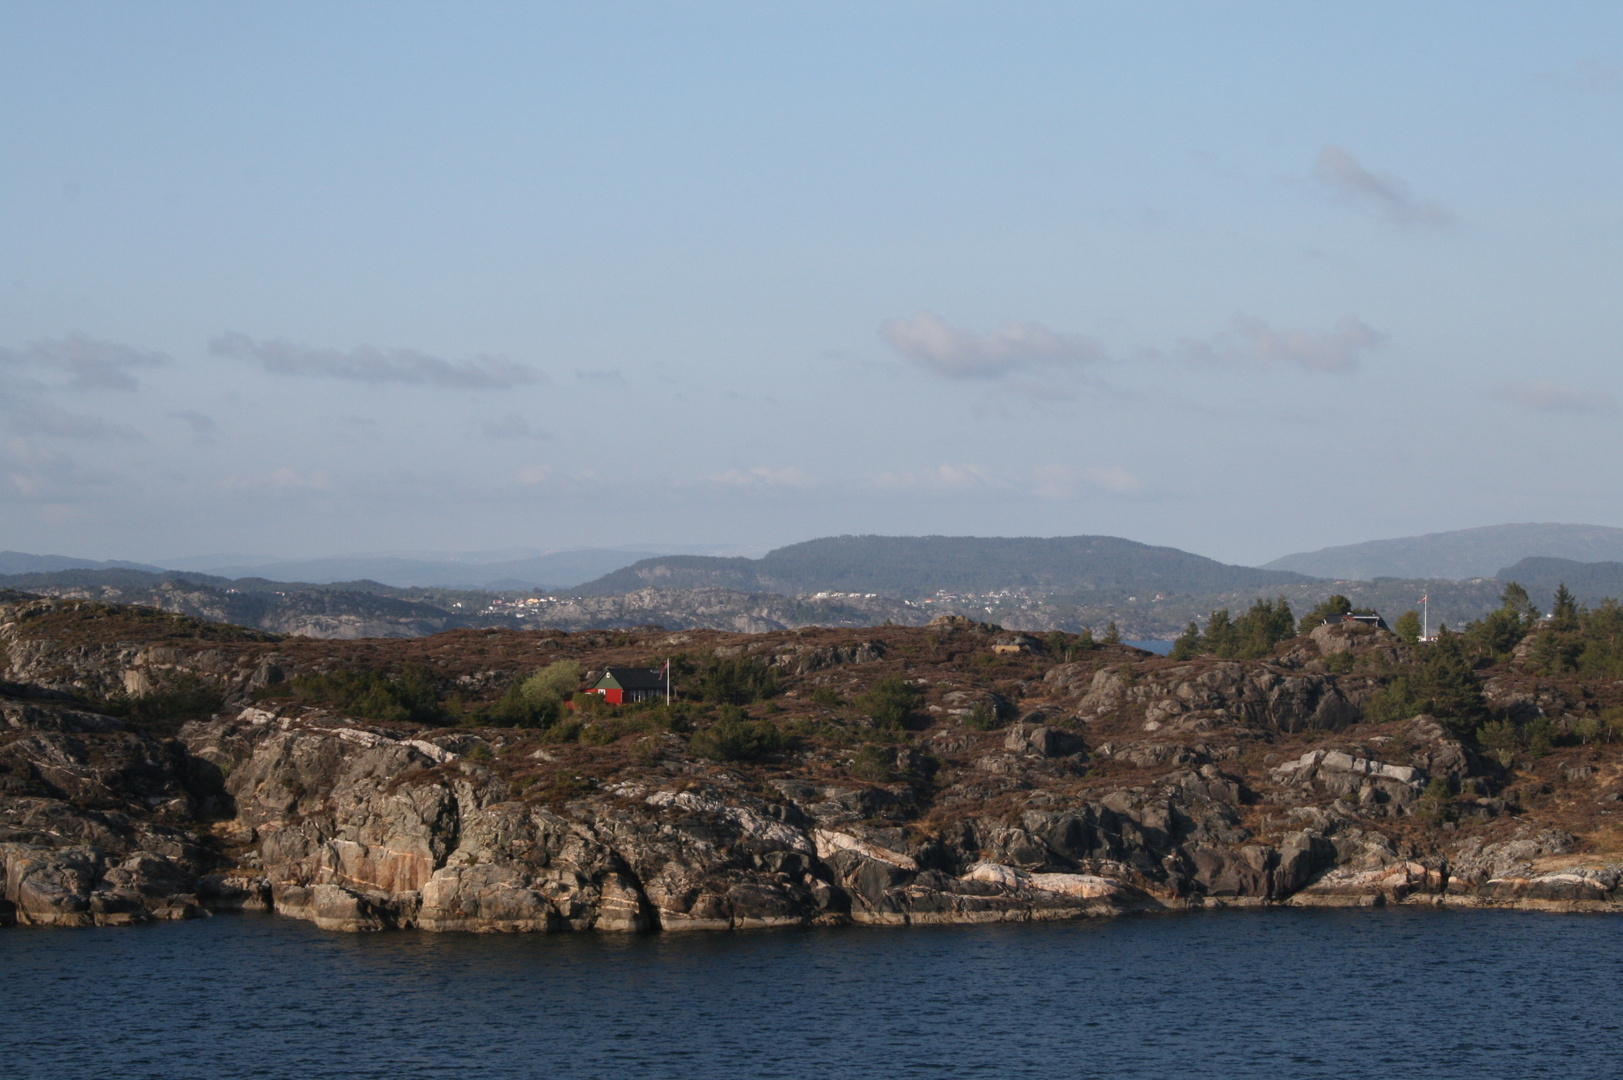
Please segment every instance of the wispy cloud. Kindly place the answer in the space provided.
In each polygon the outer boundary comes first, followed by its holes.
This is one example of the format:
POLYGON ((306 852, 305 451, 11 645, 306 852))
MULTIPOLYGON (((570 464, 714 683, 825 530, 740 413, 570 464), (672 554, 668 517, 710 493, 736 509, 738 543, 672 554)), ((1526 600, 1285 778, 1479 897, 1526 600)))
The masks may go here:
POLYGON ((1228 328, 1208 340, 1181 339, 1178 344, 1178 353, 1185 361, 1236 364, 1291 364, 1310 371, 1336 373, 1353 371, 1359 364, 1363 353, 1382 344, 1387 337, 1353 315, 1345 316, 1332 331, 1277 330, 1261 319, 1241 314, 1234 317, 1228 328))
POLYGON ((86 472, 68 455, 41 447, 25 438, 10 438, 0 450, 0 473, 16 494, 27 500, 59 500, 70 495, 73 489, 99 487, 111 482, 105 473, 86 472))
POLYGON ((889 319, 880 328, 881 337, 900 354, 931 372, 944 378, 993 380, 1030 369, 1075 369, 1108 359, 1106 351, 1096 340, 1083 336, 1056 332, 1038 324, 1010 322, 994 332, 984 334, 956 328, 930 312, 922 311, 910 319, 889 319))
POLYGON ((495 440, 534 439, 542 440, 551 438, 550 433, 534 427, 526 417, 519 413, 513 412, 499 417, 487 418, 480 423, 480 430, 486 438, 495 440))
POLYGON ((1508 403, 1544 413, 1577 413, 1609 411, 1616 407, 1614 399, 1609 394, 1594 392, 1580 392, 1548 381, 1506 383, 1490 390, 1492 396, 1508 403))
POLYGON ((231 491, 278 490, 329 490, 332 486, 331 479, 325 470, 318 469, 303 473, 285 465, 266 474, 247 476, 228 475, 221 482, 221 486, 231 491))
POLYGON ((14 434, 61 439, 91 440, 116 439, 140 441, 140 434, 128 426, 116 424, 96 416, 68 411, 36 398, 22 397, 0 394, 0 415, 5 415, 8 429, 14 434))
POLYGON ((1035 492, 1040 498, 1050 501, 1068 501, 1086 489, 1114 495, 1127 495, 1139 492, 1143 487, 1141 479, 1135 474, 1119 466, 1090 466, 1081 468, 1065 465, 1045 465, 1033 470, 1036 481, 1035 492))
POLYGON ((255 363, 269 373, 294 376, 335 378, 362 382, 429 385, 459 389, 501 389, 544 382, 544 374, 532 367, 502 358, 482 355, 472 360, 453 361, 408 349, 382 349, 364 344, 346 352, 297 345, 282 339, 256 341, 238 333, 227 333, 210 340, 210 355, 255 363))
POLYGON ((167 415, 172 419, 176 419, 185 423, 199 436, 207 436, 213 434, 218 428, 212 418, 196 410, 185 409, 171 412, 167 415))
MULTIPOLYGON (((131 370, 163 365, 170 359, 164 354, 113 342, 101 341, 77 333, 66 337, 36 341, 18 350, 0 349, 0 367, 15 370, 29 369, 66 375, 65 388, 78 391, 113 390, 132 392, 140 388, 131 370)), ((44 390, 45 385, 35 383, 31 389, 44 390)))
POLYGON ((810 477, 799 469, 793 467, 779 468, 757 466, 747 469, 734 469, 709 477, 710 482, 737 487, 770 488, 795 487, 806 487, 812 482, 810 477))
POLYGON ((919 491, 935 493, 952 493, 1004 486, 985 468, 975 464, 959 463, 942 463, 934 468, 917 471, 885 472, 872 476, 870 482, 873 486, 889 491, 919 491))
POLYGON ((1446 227, 1454 221, 1453 215, 1438 204, 1416 198, 1402 179, 1389 173, 1374 173, 1366 169, 1351 152, 1336 146, 1326 146, 1319 155, 1314 168, 1314 178, 1338 198, 1350 205, 1373 211, 1392 224, 1405 227, 1446 227))

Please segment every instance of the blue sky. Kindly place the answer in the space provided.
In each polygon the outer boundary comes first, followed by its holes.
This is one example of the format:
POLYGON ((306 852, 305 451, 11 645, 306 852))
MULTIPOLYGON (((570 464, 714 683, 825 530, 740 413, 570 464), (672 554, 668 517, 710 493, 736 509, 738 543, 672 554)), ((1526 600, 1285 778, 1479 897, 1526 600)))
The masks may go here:
POLYGON ((1473 4, 164 5, 0 4, 0 548, 146 560, 224 550, 291 557, 362 551, 553 549, 589 545, 699 545, 750 551, 835 533, 1114 534, 1246 563, 1335 543, 1520 520, 1620 524, 1622 309, 1623 8, 1473 4))

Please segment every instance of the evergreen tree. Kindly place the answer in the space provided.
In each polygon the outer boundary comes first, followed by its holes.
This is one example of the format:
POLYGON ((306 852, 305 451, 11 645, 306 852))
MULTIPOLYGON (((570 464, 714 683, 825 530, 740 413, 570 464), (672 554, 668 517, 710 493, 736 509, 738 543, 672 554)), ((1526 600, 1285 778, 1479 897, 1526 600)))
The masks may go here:
POLYGON ((1394 625, 1394 632, 1405 642, 1412 645, 1418 643, 1422 629, 1419 613, 1410 609, 1399 616, 1394 625))
POLYGON ((1172 660, 1186 660, 1196 655, 1201 651, 1202 643, 1202 637, 1196 621, 1191 620, 1182 634, 1175 640, 1169 655, 1172 660))
POLYGON ((1531 601, 1524 587, 1513 581, 1507 584, 1501 594, 1501 603, 1502 609, 1516 613, 1529 627, 1538 620, 1539 614, 1537 607, 1531 601))
POLYGON ((1222 657, 1232 657, 1237 650, 1241 638, 1233 623, 1228 609, 1221 609, 1210 613, 1202 642, 1203 651, 1222 657))
POLYGON ((1576 629, 1578 625, 1579 606, 1575 598, 1563 583, 1559 584, 1554 596, 1552 610, 1552 622, 1556 630, 1565 631, 1576 629))
POLYGON ((1108 623, 1102 643, 1109 645, 1115 645, 1121 643, 1120 635, 1116 625, 1113 620, 1108 623))

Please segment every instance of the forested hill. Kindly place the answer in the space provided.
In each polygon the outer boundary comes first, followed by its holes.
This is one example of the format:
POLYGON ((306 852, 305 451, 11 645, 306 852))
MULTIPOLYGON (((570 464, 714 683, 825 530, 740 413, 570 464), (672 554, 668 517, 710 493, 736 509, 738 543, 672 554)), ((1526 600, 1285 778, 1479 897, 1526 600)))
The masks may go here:
POLYGON ((1496 569, 1533 555, 1586 562, 1623 559, 1623 529, 1591 525, 1532 523, 1496 525, 1417 536, 1372 541, 1288 555, 1263 565, 1265 569, 1285 570, 1339 580, 1371 580, 1378 578, 1463 580, 1494 575, 1496 569))
POLYGON ((581 595, 618 595, 644 587, 681 588, 716 587, 793 595, 817 591, 868 592, 904 598, 934 595, 937 591, 982 592, 1006 588, 1062 592, 1100 591, 1213 593, 1305 583, 1314 579, 1297 573, 1229 565, 1174 548, 1153 546, 1109 536, 1034 538, 840 536, 809 541, 777 549, 759 559, 675 556, 646 559, 572 590, 581 595))
POLYGON ((1516 582, 1522 585, 1532 597, 1542 602, 1562 584, 1580 601, 1595 605, 1605 598, 1623 598, 1623 562, 1611 561, 1586 562, 1550 557, 1529 557, 1501 570, 1495 575, 1499 580, 1516 582))

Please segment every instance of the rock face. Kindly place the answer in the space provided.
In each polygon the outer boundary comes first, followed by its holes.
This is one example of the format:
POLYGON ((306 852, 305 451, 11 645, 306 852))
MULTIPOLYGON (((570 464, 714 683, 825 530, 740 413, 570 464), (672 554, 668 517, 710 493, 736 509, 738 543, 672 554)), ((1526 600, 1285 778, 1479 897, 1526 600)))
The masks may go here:
MULTIPOLYGON (((700 757, 681 731, 634 721, 573 742, 537 731, 384 725, 291 698, 248 699, 348 654, 313 653, 309 643, 5 638, 10 681, 0 689, 0 922, 44 926, 117 925, 221 910, 268 910, 331 930, 686 932, 835 923, 915 924, 1078 918, 1154 909, 1286 904, 1339 907, 1399 903, 1623 910, 1623 866, 1586 852, 1577 832, 1554 824, 1560 808, 1584 798, 1585 814, 1617 813, 1618 763, 1599 753, 1551 761, 1549 813, 1531 814, 1517 802, 1545 797, 1427 715, 1384 726, 1363 723, 1359 703, 1379 684, 1368 674, 1335 674, 1312 639, 1256 664, 1209 660, 1173 664, 1129 649, 1056 665, 1029 651, 991 652, 994 632, 964 619, 930 629, 874 628, 872 638, 717 636, 713 651, 776 665, 805 709, 800 747, 755 764, 726 763, 700 757), (837 711, 866 680, 904 673, 920 696, 912 732, 891 731, 858 753, 867 718, 837 711), (224 706, 165 735, 109 714, 112 704, 170 692, 179 678, 220 688, 224 706), (990 664, 1014 664, 994 683, 965 676, 990 664)), ((528 667, 559 654, 603 665, 594 651, 618 645, 524 638, 533 658, 504 667, 488 638, 429 643, 423 648, 470 656, 436 674, 446 687, 497 696, 528 667)), ((694 647, 693 637, 651 637, 631 649, 694 647)), ((1383 639, 1353 642, 1358 657, 1389 646, 1383 639)))

